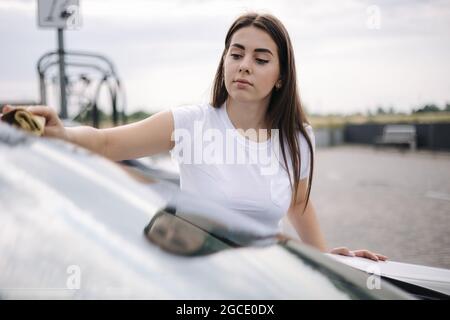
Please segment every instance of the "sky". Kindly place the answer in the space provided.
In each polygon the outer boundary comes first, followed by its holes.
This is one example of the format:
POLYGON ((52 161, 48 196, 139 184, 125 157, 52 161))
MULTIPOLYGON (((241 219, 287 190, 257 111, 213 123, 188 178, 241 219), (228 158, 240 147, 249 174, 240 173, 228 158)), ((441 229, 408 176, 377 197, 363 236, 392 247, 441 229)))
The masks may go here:
MULTIPOLYGON (((428 103, 434 103, 441 107, 450 100, 450 1, 428 0, 384 0, 374 1, 352 0, 251 0, 80 0, 81 28, 65 31, 65 44, 67 50, 82 50, 103 54, 113 61, 126 91, 128 112, 142 110, 153 112, 184 104, 209 102, 214 75, 223 49, 226 32, 236 17, 248 10, 271 13, 278 17, 286 27, 293 43, 301 98, 309 113, 320 114, 338 113, 343 114, 372 111, 379 106, 394 107, 397 111, 406 112, 428 103)), ((39 91, 36 64, 40 56, 57 47, 56 30, 37 27, 37 0, 0 0, 0 101, 28 100, 39 101, 39 91)), ((48 103, 58 109, 57 99, 48 103)))

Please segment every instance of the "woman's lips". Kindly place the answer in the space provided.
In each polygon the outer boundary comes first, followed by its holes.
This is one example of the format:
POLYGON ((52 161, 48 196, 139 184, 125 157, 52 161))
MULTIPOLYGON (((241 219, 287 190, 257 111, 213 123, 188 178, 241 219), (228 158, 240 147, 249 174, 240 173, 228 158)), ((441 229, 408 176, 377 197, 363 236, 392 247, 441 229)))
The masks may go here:
POLYGON ((236 86, 237 84, 237 88, 242 89, 244 89, 252 85, 250 85, 250 84, 246 82, 236 81, 235 82, 236 86))

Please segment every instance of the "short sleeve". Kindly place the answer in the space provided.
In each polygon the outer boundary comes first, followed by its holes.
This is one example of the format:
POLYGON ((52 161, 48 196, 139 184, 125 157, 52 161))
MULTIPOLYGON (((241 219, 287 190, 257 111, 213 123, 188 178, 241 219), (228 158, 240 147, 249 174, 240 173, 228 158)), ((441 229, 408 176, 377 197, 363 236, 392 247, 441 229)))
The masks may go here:
POLYGON ((187 105, 183 106, 172 107, 170 110, 172 114, 174 122, 174 130, 172 136, 174 142, 174 147, 170 152, 172 159, 179 163, 181 162, 190 163, 190 159, 193 151, 193 139, 195 139, 195 127, 197 122, 203 123, 204 119, 206 106, 198 105, 187 105))
POLYGON ((181 106, 173 107, 170 109, 172 113, 174 121, 174 130, 180 129, 184 129, 190 132, 192 131, 194 127, 195 121, 202 121, 204 117, 205 107, 200 105, 187 105, 185 106, 181 106))
MULTIPOLYGON (((301 164, 300 178, 301 180, 309 177, 310 170, 311 164, 310 165, 311 160, 310 158, 311 154, 309 146, 305 138, 302 133, 300 133, 299 142, 300 146, 301 164)), ((311 141, 312 146, 313 150, 313 156, 315 153, 315 137, 312 126, 308 125, 305 125, 305 129, 311 141)))

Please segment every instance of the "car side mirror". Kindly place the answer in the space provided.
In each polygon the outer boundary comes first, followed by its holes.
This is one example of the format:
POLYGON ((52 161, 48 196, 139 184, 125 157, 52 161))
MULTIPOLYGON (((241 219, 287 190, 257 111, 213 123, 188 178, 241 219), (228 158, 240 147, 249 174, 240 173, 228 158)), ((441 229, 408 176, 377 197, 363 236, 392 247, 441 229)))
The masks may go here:
POLYGON ((209 254, 230 248, 229 245, 216 238, 212 235, 198 227, 172 213, 165 211, 160 211, 151 220, 144 230, 144 234, 149 241, 166 251, 177 255, 188 256, 197 256, 209 254))

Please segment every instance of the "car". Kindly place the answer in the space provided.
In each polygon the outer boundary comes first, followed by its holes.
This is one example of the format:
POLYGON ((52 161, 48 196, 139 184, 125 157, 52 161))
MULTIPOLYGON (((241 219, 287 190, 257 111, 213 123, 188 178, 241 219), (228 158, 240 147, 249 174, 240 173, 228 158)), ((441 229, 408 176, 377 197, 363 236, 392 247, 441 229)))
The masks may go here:
POLYGON ((0 122, 0 270, 0 299, 264 299, 393 299, 448 298, 445 294, 429 288, 419 293, 395 282, 387 281, 377 273, 358 270, 285 235, 272 233, 271 229, 249 218, 240 216, 196 195, 181 191, 175 183, 155 177, 155 172, 133 162, 116 163, 75 145, 63 141, 33 136, 0 122))

